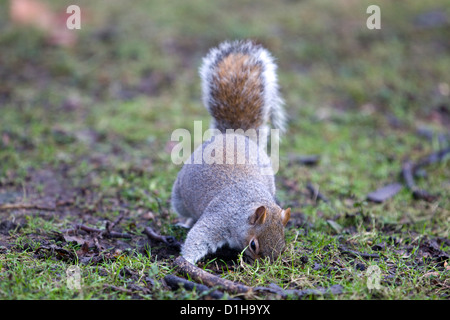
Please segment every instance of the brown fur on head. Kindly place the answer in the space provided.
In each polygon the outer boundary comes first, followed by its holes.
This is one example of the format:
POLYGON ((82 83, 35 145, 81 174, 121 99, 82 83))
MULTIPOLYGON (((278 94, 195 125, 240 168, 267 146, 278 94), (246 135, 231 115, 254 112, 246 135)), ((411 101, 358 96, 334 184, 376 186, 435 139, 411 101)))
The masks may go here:
POLYGON ((259 206, 249 218, 249 222, 251 226, 247 241, 248 246, 245 252, 246 256, 251 260, 255 260, 260 258, 269 257, 273 262, 284 251, 285 247, 284 229, 290 218, 290 208, 284 210, 278 207, 270 208, 263 206, 259 206))

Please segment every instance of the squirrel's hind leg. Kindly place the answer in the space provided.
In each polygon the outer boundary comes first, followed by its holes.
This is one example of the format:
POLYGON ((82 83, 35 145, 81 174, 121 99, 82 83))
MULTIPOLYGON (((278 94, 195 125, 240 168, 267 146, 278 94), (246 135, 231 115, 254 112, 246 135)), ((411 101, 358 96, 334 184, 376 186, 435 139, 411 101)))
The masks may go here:
POLYGON ((189 229, 194 225, 195 221, 193 218, 187 218, 180 216, 179 221, 176 225, 184 228, 189 229))
POLYGON ((180 217, 179 221, 177 225, 187 228, 191 228, 194 224, 196 219, 192 218, 192 214, 187 209, 184 204, 184 202, 180 194, 179 189, 177 182, 174 183, 171 200, 172 208, 179 216, 180 217))

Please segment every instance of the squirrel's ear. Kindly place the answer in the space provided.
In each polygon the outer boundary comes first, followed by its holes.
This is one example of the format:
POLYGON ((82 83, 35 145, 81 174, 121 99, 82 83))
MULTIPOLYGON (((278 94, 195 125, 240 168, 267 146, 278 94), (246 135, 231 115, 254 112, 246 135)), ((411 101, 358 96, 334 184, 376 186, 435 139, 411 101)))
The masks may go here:
POLYGON ((287 210, 282 210, 281 213, 282 223, 285 227, 290 218, 291 209, 289 208, 285 209, 287 210))
POLYGON ((267 212, 265 207, 263 206, 261 206, 257 208, 250 218, 250 223, 253 224, 263 224, 265 221, 267 212))

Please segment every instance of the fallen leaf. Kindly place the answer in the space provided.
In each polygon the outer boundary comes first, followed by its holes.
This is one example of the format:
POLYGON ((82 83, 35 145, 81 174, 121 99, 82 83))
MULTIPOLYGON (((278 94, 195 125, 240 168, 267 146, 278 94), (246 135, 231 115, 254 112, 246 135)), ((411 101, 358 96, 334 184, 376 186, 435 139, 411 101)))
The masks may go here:
POLYGON ((290 164, 298 164, 302 165, 311 166, 317 165, 320 161, 320 156, 318 155, 302 155, 294 154, 290 153, 292 154, 288 154, 288 160, 290 164))
POLYGON ((341 233, 343 229, 343 227, 336 222, 332 220, 327 220, 327 222, 337 233, 341 233))
POLYGON ((66 242, 74 242, 80 245, 82 245, 86 242, 85 241, 84 239, 77 236, 75 236, 64 234, 63 237, 66 242))
POLYGON ((153 212, 149 211, 148 211, 142 215, 143 218, 147 220, 153 220, 155 217, 153 212))
POLYGON ((10 0, 10 17, 12 22, 19 25, 30 25, 38 28, 44 30, 49 31, 52 27, 54 23, 54 19, 53 14, 47 5, 37 0, 10 0))
POLYGON ((47 4, 37 0, 10 0, 10 10, 9 15, 12 22, 17 25, 28 26, 34 27, 44 32, 47 36, 48 41, 52 44, 67 47, 73 47, 77 41, 77 34, 73 30, 69 30, 66 26, 66 21, 67 17, 65 12, 54 12, 47 4))
POLYGON ((403 187, 401 184, 397 183, 393 183, 385 186, 376 190, 372 192, 367 195, 367 200, 379 203, 383 202, 397 194, 403 187))
POLYGON ((78 251, 77 249, 77 254, 79 257, 83 257, 85 255, 89 252, 89 243, 88 241, 84 241, 80 249, 78 251))
POLYGON ((422 277, 427 278, 434 276, 438 277, 439 275, 439 273, 435 271, 433 272, 429 272, 424 274, 422 277))

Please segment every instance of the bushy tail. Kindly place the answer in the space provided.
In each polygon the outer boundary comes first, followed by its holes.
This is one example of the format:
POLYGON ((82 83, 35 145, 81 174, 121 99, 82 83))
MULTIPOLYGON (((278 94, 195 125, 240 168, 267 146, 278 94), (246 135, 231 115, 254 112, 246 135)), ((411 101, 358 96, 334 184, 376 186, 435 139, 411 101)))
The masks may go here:
POLYGON ((277 67, 271 54, 261 46, 249 41, 236 41, 232 42, 223 42, 216 48, 211 49, 204 59, 199 73, 202 79, 203 103, 213 118, 212 126, 223 132, 227 129, 260 129, 265 127, 270 120, 273 127, 284 133, 286 119, 283 106, 284 102, 279 93, 276 71, 277 67))

